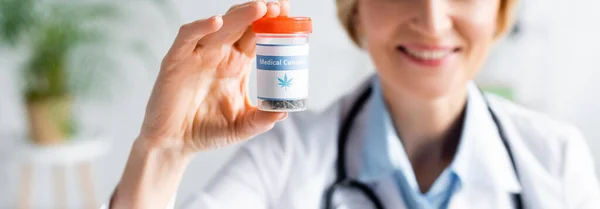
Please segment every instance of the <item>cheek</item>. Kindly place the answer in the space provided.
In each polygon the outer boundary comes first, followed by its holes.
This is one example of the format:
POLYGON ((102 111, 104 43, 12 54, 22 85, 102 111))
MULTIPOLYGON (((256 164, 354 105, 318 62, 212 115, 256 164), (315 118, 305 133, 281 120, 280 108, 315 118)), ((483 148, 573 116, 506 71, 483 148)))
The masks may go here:
POLYGON ((472 19, 470 18, 464 18, 456 20, 455 23, 457 27, 458 32, 460 35, 467 43, 469 45, 481 46, 480 44, 483 42, 488 42, 493 41, 496 28, 496 16, 492 14, 486 14, 484 17, 472 19))
POLYGON ((358 29, 362 36, 361 38, 368 43, 368 47, 377 47, 389 41, 389 39, 394 37, 394 35, 397 31, 399 23, 403 22, 403 13, 402 9, 390 9, 390 7, 396 7, 388 2, 382 1, 359 0, 358 7, 359 9, 356 21, 358 24, 358 29))
POLYGON ((489 51, 494 43, 497 26, 497 6, 483 9, 474 11, 455 18, 455 28, 464 41, 466 46, 464 53, 466 65, 469 70, 469 77, 472 77, 484 63, 489 51))
POLYGON ((358 29, 363 47, 368 53, 376 68, 379 73, 395 77, 404 72, 397 69, 403 64, 395 60, 397 55, 395 49, 396 39, 404 33, 398 34, 399 28, 410 17, 406 17, 407 12, 405 11, 406 7, 399 7, 389 3, 395 1, 367 0, 359 0, 357 20, 359 28, 358 29))

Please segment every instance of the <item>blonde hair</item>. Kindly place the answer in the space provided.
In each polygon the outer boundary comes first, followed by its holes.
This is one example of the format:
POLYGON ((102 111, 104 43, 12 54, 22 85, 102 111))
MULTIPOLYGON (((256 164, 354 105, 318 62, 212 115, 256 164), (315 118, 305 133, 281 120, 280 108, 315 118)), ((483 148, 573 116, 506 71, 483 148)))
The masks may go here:
MULTIPOLYGON (((337 15, 339 20, 351 39, 356 45, 361 46, 361 39, 356 28, 356 24, 354 22, 355 17, 354 17, 357 12, 357 0, 336 0, 337 6, 337 15)), ((497 27, 495 38, 501 37, 502 36, 511 29, 514 22, 514 12, 516 5, 517 0, 501 0, 501 4, 499 8, 498 14, 497 27)))

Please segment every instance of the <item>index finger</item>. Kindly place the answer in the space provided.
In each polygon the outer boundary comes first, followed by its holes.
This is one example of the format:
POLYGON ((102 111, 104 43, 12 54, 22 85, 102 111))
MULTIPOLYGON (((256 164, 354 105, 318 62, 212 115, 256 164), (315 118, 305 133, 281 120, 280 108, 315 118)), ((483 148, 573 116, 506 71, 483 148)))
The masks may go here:
POLYGON ((228 13, 223 16, 223 25, 220 30, 205 37, 200 40, 199 43, 201 46, 222 44, 231 42, 232 45, 236 40, 231 39, 232 36, 241 33, 255 21, 263 17, 267 12, 267 7, 265 1, 259 0, 249 4, 235 8, 231 9, 228 13))
POLYGON ((289 0, 279 0, 281 7, 280 5, 281 9, 280 12, 280 16, 289 16, 290 10, 290 5, 289 0))
POLYGON ((167 54, 167 56, 173 58, 177 58, 190 53, 194 50, 196 46, 198 41, 203 37, 220 29, 223 23, 221 15, 217 15, 207 19, 197 20, 193 22, 186 24, 181 27, 177 36, 171 48, 167 54))

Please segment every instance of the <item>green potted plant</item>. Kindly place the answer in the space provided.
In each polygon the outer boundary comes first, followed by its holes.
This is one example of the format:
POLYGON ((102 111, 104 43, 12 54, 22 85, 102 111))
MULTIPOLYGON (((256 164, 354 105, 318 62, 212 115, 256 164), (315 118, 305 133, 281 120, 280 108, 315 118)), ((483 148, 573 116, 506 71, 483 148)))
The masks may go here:
MULTIPOLYGON (((117 2, 105 1, 67 1, 15 0, 3 0, 0 4, 0 46, 9 48, 26 54, 26 58, 20 69, 24 84, 22 92, 22 97, 26 107, 29 124, 29 135, 34 143, 43 145, 56 144, 63 142, 76 132, 71 111, 71 106, 74 96, 79 93, 84 93, 91 82, 96 82, 94 75, 99 69, 84 65, 79 65, 76 70, 72 64, 74 59, 83 59, 88 54, 88 59, 92 59, 96 62, 110 62, 110 56, 106 53, 99 53, 95 48, 102 48, 110 38, 111 25, 119 22, 122 15, 122 11, 117 2)), ((103 71, 111 69, 100 69, 103 71)))

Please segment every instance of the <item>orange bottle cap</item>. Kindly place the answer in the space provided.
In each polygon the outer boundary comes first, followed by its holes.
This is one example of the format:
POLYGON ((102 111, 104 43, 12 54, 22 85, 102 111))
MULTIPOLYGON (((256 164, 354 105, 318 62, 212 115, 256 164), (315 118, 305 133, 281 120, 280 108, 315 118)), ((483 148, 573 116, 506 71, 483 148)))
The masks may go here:
POLYGON ((252 25, 252 31, 255 33, 261 33, 284 34, 307 33, 312 33, 312 20, 308 17, 281 17, 270 18, 264 17, 256 21, 252 25))

